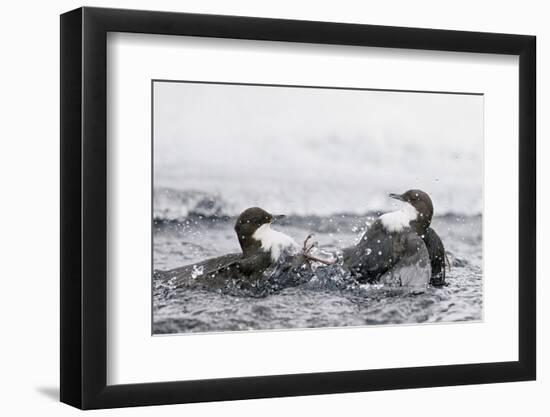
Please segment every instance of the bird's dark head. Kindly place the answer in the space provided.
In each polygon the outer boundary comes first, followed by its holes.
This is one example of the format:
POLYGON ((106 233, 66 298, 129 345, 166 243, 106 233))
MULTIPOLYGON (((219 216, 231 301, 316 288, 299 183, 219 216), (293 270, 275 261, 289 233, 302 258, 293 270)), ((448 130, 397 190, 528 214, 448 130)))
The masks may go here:
POLYGON ((407 203, 413 206, 416 210, 418 214, 415 222, 418 229, 423 230, 427 229, 430 225, 434 211, 431 199, 427 193, 421 190, 413 189, 414 190, 409 190, 402 194, 390 194, 390 197, 407 203))
POLYGON ((261 245, 259 241, 252 238, 258 228, 265 224, 270 224, 275 220, 284 217, 284 215, 274 215, 258 207, 252 207, 243 211, 238 217, 234 228, 237 234, 240 245, 244 255, 246 256, 258 249, 261 245))

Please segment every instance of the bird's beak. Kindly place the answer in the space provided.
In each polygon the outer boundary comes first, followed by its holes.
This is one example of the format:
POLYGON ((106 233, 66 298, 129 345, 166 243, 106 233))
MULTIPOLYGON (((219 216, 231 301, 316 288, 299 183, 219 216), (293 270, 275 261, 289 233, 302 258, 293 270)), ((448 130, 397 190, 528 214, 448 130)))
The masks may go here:
POLYGON ((401 196, 403 195, 392 193, 391 194, 390 192, 389 197, 402 201, 405 201, 403 197, 401 196))
POLYGON ((276 221, 282 219, 286 217, 285 215, 272 215, 273 221, 276 221))

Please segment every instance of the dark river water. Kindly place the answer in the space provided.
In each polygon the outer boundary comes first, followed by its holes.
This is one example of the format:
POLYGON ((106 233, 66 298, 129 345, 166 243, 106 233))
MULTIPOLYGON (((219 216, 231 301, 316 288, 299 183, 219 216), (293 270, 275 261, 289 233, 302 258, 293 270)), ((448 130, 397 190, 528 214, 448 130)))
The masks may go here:
MULTIPOLYGON (((342 278, 336 274, 330 277, 313 277, 309 282, 262 297, 249 297, 191 288, 175 288, 165 281, 153 279, 153 330, 154 334, 201 332, 215 332, 278 329, 378 325, 396 325, 404 323, 456 322, 482 319, 483 301, 482 258, 482 216, 444 216, 434 218, 432 225, 444 242, 452 266, 447 275, 447 286, 440 288, 429 287, 425 293, 415 294, 405 290, 367 284, 344 287, 333 284, 342 278)), ((235 218, 194 216, 178 221, 163 221, 154 223, 154 270, 167 270, 240 250, 233 228, 235 218)), ((314 238, 323 250, 332 253, 355 243, 362 234, 371 217, 339 215, 327 217, 291 216, 272 227, 293 237, 300 244, 309 233, 315 233, 314 238)))

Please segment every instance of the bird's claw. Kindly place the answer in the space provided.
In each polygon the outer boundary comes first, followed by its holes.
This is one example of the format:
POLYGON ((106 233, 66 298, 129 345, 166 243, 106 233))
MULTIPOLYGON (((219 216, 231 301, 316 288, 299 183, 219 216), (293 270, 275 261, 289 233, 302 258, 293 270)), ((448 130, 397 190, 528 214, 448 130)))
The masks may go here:
POLYGON ((326 265, 330 265, 334 264, 337 260, 330 260, 330 261, 318 258, 312 255, 311 254, 311 250, 316 246, 317 242, 313 242, 308 247, 308 243, 314 235, 313 234, 309 234, 304 241, 302 250, 302 254, 307 261, 310 262, 312 261, 322 263, 326 265))
POLYGON ((315 242, 308 246, 308 243, 314 235, 313 234, 309 234, 305 239, 304 241, 302 250, 304 254, 309 254, 311 250, 315 245, 315 242))

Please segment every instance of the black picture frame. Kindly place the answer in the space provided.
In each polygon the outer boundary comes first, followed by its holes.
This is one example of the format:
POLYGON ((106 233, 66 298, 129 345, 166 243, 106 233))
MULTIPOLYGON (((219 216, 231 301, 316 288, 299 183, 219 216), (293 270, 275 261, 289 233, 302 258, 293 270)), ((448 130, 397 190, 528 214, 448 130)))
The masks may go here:
POLYGON ((61 15, 61 285, 61 379, 61 401, 79 408, 86 409, 307 395, 532 380, 536 378, 536 99, 536 38, 532 36, 274 19, 83 7, 61 15), (505 362, 265 376, 107 386, 106 300, 107 296, 106 274, 107 214, 107 180, 106 41, 108 32, 122 32, 328 44, 517 55, 519 59, 519 307, 519 361, 505 362))

